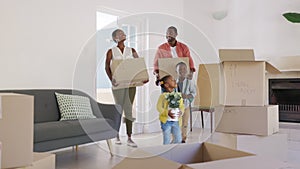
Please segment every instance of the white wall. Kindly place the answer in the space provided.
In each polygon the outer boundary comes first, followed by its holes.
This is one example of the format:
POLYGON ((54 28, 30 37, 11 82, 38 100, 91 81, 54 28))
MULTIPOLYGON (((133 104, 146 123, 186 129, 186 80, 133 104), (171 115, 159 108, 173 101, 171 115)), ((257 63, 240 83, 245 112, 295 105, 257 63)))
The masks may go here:
MULTIPOLYGON (((290 23, 283 18, 282 14, 287 11, 293 11, 300 12, 300 1, 294 0, 289 1, 281 0, 266 0, 262 1, 258 0, 249 0, 245 1, 231 0, 214 0, 209 2, 205 0, 191 0, 190 3, 184 3, 184 18, 188 21, 192 23, 198 28, 205 33, 212 42, 216 49, 223 48, 254 48, 256 57, 258 59, 266 59, 272 61, 275 57, 294 56, 300 54, 300 49, 298 45, 300 42, 300 25, 290 23), (214 20, 211 13, 226 9, 229 14, 222 20, 214 20)), ((185 39, 192 44, 197 44, 197 39, 190 37, 190 39, 185 39)), ((214 53, 205 53, 210 56, 214 53)), ((201 50, 205 50, 204 46, 201 50)), ((203 57, 208 57, 204 55, 203 57)))
POLYGON ((78 88, 95 96, 95 84, 96 62, 94 36, 96 29, 96 10, 100 7, 107 7, 126 11, 130 13, 153 12, 161 12, 176 15, 182 15, 183 11, 182 4, 182 0, 173 1, 169 0, 161 1, 157 0, 153 0, 146 5, 144 1, 131 0, 127 1, 83 0, 0 0, 0 7, 0 74, 1 80, 0 85, 0 89, 40 88, 78 88))
MULTIPOLYGON (((0 3, 0 19, 1 23, 0 40, 0 75, 1 79, 0 88, 10 89, 17 88, 72 88, 72 80, 77 58, 83 45, 95 30, 95 11, 95 7, 90 4, 86 4, 84 0, 77 0, 76 2, 69 0, 60 1, 58 0, 49 1, 43 0, 42 1, 36 0, 25 1, 19 0, 2 0, 0 3)), ((92 84, 94 79, 90 79, 92 84)))
MULTIPOLYGON (((300 2, 296 0, 287 1, 283 0, 266 0, 262 1, 256 0, 249 0, 241 2, 237 0, 207 1, 203 0, 177 1, 168 0, 162 1, 156 0, 146 3, 142 1, 132 0, 125 1, 85 0, 0 0, 0 7, 0 74, 1 80, 0 89, 29 88, 79 88, 94 95, 95 91, 95 72, 96 68, 93 50, 93 45, 86 47, 86 43, 92 43, 96 27, 96 10, 102 7, 112 8, 134 14, 146 12, 156 12, 182 17, 204 35, 199 38, 205 39, 205 35, 210 43, 199 43, 199 39, 189 33, 190 25, 183 29, 179 26, 179 38, 191 45, 194 50, 202 57, 212 58, 212 62, 217 56, 216 50, 211 49, 207 50, 211 41, 215 48, 255 48, 256 58, 263 58, 271 60, 277 57, 299 55, 300 51, 298 46, 300 39, 300 33, 299 24, 292 24, 286 21, 281 15, 285 11, 299 11, 300 2), (224 8, 228 10, 228 16, 222 20, 212 20, 211 13, 224 8), (80 56, 82 49, 84 54, 80 56)), ((164 37, 153 37, 150 44, 149 48, 153 50, 164 37)), ((170 23, 166 23, 159 25, 149 25, 157 32, 165 31, 165 27, 170 23)))

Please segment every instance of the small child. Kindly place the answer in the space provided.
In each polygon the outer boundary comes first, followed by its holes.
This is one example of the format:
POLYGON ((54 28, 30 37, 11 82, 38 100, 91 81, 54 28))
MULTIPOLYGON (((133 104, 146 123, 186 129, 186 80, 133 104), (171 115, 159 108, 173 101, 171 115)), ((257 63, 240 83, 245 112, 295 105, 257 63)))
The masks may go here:
POLYGON ((174 91, 177 87, 177 85, 176 80, 170 75, 168 75, 162 78, 163 79, 158 80, 161 87, 163 88, 165 92, 161 94, 158 100, 157 105, 157 109, 159 113, 159 118, 161 122, 161 128, 163 132, 163 144, 170 144, 171 142, 171 133, 173 136, 173 143, 181 143, 182 139, 181 134, 181 128, 180 130, 181 122, 182 112, 184 112, 184 107, 183 100, 180 93, 174 91), (180 111, 177 113, 173 113, 171 108, 170 107, 171 104, 174 105, 174 103, 170 103, 170 101, 168 101, 168 96, 171 96, 170 95, 174 96, 177 100, 179 102, 175 102, 175 104, 177 104, 180 111))
POLYGON ((183 62, 181 62, 176 65, 176 70, 178 77, 177 81, 178 91, 182 93, 182 97, 184 101, 185 111, 184 109, 184 114, 182 117, 182 131, 181 129, 182 135, 182 143, 186 143, 187 133, 188 121, 190 117, 190 107, 192 102, 195 97, 197 92, 195 83, 191 80, 188 78, 188 72, 187 65, 183 62))

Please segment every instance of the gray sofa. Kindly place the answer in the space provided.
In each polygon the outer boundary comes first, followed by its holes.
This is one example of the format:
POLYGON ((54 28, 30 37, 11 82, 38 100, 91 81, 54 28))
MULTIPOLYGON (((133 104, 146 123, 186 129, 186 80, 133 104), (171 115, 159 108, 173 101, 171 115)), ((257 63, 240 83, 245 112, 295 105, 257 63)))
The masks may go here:
MULTIPOLYGON (((120 127, 121 117, 121 109, 119 105, 111 105, 99 103, 86 94, 78 90, 60 89, 39 89, 35 90, 1 90, 0 92, 11 92, 32 95, 34 96, 34 152, 43 152, 87 143, 104 140, 108 140, 116 137, 120 127), (66 94, 79 95, 89 97, 94 115, 98 118, 95 119, 75 120, 63 121, 59 121, 60 117, 60 113, 56 99, 55 92, 66 94)), ((109 145, 110 141, 107 142, 109 145)))

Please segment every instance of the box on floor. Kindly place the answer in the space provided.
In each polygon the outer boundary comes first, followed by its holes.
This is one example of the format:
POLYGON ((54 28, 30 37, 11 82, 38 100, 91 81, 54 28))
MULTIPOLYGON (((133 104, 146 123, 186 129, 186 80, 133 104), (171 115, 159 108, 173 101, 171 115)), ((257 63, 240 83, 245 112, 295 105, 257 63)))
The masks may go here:
POLYGON ((266 136, 270 135, 279 131, 278 105, 268 105, 264 106, 220 106, 216 108, 215 114, 215 118, 216 130, 214 131, 227 133, 244 134, 250 134, 257 135, 266 136))
POLYGON ((265 101, 267 100, 266 91, 268 88, 266 85, 266 72, 273 74, 278 74, 281 72, 279 70, 266 61, 255 61, 254 53, 253 49, 219 49, 219 56, 223 66, 224 78, 225 82, 224 105, 235 106, 263 106, 269 104, 265 101))
POLYGON ((16 169, 55 169, 55 154, 47 153, 33 153, 33 161, 31 165, 25 167, 15 168, 16 169))
POLYGON ((214 132, 211 136, 207 141, 216 144, 226 147, 255 154, 260 156, 263 157, 270 157, 274 159, 283 160, 281 161, 286 161, 287 159, 288 141, 287 143, 288 138, 287 134, 281 133, 276 133, 272 135, 268 136, 247 135, 241 134, 230 134, 226 133, 214 132))
POLYGON ((2 167, 1 162, 2 156, 1 158, 2 150, 2 143, 0 141, 0 168, 2 168, 1 165, 2 167))
POLYGON ((253 154, 232 149, 209 143, 206 142, 202 143, 185 144, 181 144, 173 145, 175 144, 168 145, 164 145, 152 147, 141 148, 135 151, 128 157, 127 157, 118 164, 112 168, 114 169, 125 168, 137 169, 143 166, 143 169, 162 168, 168 169, 181 168, 190 168, 189 165, 199 163, 213 163, 214 161, 234 158, 238 158, 248 156, 253 156, 253 154))
POLYGON ((18 94, 10 93, 0 93, 0 106, 2 113, 2 119, 0 119, 0 139, 2 143, 2 168, 12 168, 22 166, 27 166, 31 164, 33 160, 33 113, 34 97, 29 95, 18 94))
POLYGON ((286 134, 281 133, 277 133, 269 136, 265 136, 245 135, 238 135, 237 138, 237 149, 243 151, 245 151, 259 155, 262 157, 271 157, 274 159, 285 161, 288 159, 288 135, 286 134))
POLYGON ((170 145, 164 145, 152 147, 140 148, 135 151, 128 157, 127 157, 118 164, 112 168, 114 169, 125 168, 136 169, 140 168, 147 169, 159 168, 172 169, 178 168, 179 169, 225 169, 223 168, 238 169, 242 168, 245 169, 258 169, 291 168, 295 168, 296 166, 271 158, 258 156, 245 152, 223 147, 221 146, 205 142, 201 143, 170 145))
MULTIPOLYGON (((1 166, 1 162, 2 156, 1 158, 2 150, 2 144, 0 140, 0 169, 2 165, 1 166)), ((0 120, 2 117, 2 107, 1 109, 2 105, 1 107, 1 101, 0 103, 0 120)))
POLYGON ((145 58, 133 58, 135 59, 116 60, 112 60, 111 68, 113 77, 116 81, 117 84, 119 84, 118 86, 114 86, 112 87, 116 89, 119 88, 124 88, 128 87, 141 86, 144 84, 143 81, 149 80, 149 77, 146 65, 144 59, 145 58))

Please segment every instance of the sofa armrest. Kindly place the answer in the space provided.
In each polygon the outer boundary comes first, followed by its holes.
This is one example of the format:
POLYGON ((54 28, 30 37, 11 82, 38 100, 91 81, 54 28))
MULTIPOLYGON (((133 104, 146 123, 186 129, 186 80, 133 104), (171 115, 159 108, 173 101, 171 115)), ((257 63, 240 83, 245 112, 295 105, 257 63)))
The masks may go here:
POLYGON ((120 126, 121 122, 122 114, 121 110, 121 106, 116 104, 109 104, 97 103, 100 111, 100 114, 98 113, 95 114, 96 117, 111 119, 114 123, 114 126, 112 126, 115 130, 119 131, 120 126))

